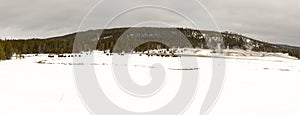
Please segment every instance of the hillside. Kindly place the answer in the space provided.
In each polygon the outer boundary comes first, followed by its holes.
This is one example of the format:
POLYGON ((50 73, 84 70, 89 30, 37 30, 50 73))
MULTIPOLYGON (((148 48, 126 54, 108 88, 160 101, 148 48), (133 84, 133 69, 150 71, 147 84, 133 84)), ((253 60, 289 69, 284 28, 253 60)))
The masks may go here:
POLYGON ((181 47, 185 47, 209 49, 237 49, 250 50, 260 52, 278 52, 287 53, 291 56, 295 57, 300 58, 300 48, 296 47, 278 44, 274 44, 261 41, 238 34, 229 32, 220 32, 197 30, 185 28, 160 28, 141 27, 137 28, 117 28, 100 30, 92 30, 84 32, 79 32, 62 36, 55 37, 44 39, 16 40, 9 40, 5 42, 11 42, 14 50, 17 53, 27 54, 42 53, 67 53, 84 51, 93 50, 104 50, 109 49, 114 52, 120 52, 122 49, 128 52, 133 51, 142 51, 151 49, 155 49, 159 46, 163 48, 181 47), (152 42, 147 42, 147 44, 142 44, 145 40, 148 41, 154 41, 152 42), (118 41, 120 47, 114 47, 118 41), (188 40, 190 44, 187 44, 185 40, 188 40), (161 42, 168 43, 168 45, 160 43, 161 42), (75 43, 76 47, 72 47, 75 43), (154 42, 156 41, 161 41, 159 42, 154 42), (133 46, 137 46, 133 48, 133 46))

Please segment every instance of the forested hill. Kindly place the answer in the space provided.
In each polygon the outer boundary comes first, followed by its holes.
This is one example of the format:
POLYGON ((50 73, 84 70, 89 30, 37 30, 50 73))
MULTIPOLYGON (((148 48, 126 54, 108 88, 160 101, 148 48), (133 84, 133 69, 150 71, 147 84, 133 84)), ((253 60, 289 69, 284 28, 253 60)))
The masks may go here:
MULTIPOLYGON (((222 48, 235 49, 239 49, 268 52, 276 52, 289 53, 289 55, 300 58, 300 48, 291 46, 273 44, 253 39, 242 35, 229 32, 222 32, 206 31, 183 28, 160 28, 141 27, 137 28, 119 28, 99 30, 92 30, 84 32, 80 32, 61 36, 44 39, 15 40, 0 40, 0 59, 9 59, 13 53, 22 54, 52 53, 58 54, 92 50, 96 49, 99 50, 104 50, 109 49, 113 51, 118 51, 114 49, 114 47, 117 41, 121 38, 123 39, 122 46, 125 49, 133 45, 140 45, 138 44, 145 40, 152 41, 163 41, 174 45, 168 47, 195 47, 207 49, 215 49, 217 46, 222 48), (191 44, 191 46, 180 44, 178 46, 178 42, 180 43, 182 39, 187 39, 191 44), (72 48, 75 43, 76 47, 72 48)), ((157 48, 157 45, 163 45, 156 42, 150 42, 147 45, 143 44, 142 47, 138 47, 129 51, 137 50, 140 51, 157 48)))

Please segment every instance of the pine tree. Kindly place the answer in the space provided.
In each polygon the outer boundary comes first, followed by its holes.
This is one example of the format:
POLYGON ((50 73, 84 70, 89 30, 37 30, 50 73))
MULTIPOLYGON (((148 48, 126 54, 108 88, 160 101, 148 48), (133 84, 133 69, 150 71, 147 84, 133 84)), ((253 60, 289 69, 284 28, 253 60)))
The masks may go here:
POLYGON ((6 59, 11 59, 11 58, 13 54, 14 50, 10 41, 6 41, 8 42, 5 42, 5 47, 4 47, 6 59))
POLYGON ((0 60, 5 60, 6 58, 5 52, 3 47, 0 43, 0 60))

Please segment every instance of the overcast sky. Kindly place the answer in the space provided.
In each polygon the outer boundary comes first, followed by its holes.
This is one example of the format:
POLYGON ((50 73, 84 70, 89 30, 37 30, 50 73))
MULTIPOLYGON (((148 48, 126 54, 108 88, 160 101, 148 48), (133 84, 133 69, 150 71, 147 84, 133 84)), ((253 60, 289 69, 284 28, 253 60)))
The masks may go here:
MULTIPOLYGON (((228 30, 234 32, 240 33, 253 38, 274 43, 280 43, 300 46, 300 1, 298 0, 199 0, 207 9, 210 14, 215 20, 220 30, 228 30)), ((0 38, 44 38, 52 36, 68 34, 77 31, 80 24, 89 11, 99 0, 0 0, 0 38)), ((161 18, 165 16, 164 11, 144 10, 139 11, 143 13, 133 13, 129 16, 133 15, 140 18, 136 18, 135 21, 142 21, 152 19, 151 15, 155 15, 155 20, 163 20, 162 23, 170 22, 176 26, 188 26, 188 25, 181 16, 170 16, 166 19, 161 18)), ((120 8, 133 0, 120 0, 124 2, 120 2, 114 3, 114 6, 106 5, 100 8, 100 10, 108 15, 114 13, 114 9, 120 8)), ((194 7, 187 5, 180 0, 173 0, 177 2, 169 2, 170 5, 185 10, 192 15, 199 12, 198 9, 193 9, 194 7)), ((117 23, 113 24, 113 26, 128 26, 128 23, 134 23, 130 17, 125 18, 117 23)), ((100 22, 106 19, 108 20, 110 16, 103 15, 100 17, 88 17, 92 20, 100 22)), ((169 0, 152 0, 156 2, 169 0)), ((146 0, 134 0, 136 1, 142 2, 146 0)), ((184 2, 188 2, 190 0, 184 0, 184 2)), ((202 22, 206 24, 210 22, 202 22)))

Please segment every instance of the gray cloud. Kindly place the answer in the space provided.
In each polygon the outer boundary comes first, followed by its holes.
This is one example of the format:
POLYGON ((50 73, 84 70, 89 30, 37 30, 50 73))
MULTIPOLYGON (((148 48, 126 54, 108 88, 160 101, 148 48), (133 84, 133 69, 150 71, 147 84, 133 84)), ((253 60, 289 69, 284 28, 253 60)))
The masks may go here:
POLYGON ((258 39, 275 43, 284 43, 289 44, 296 45, 300 46, 300 39, 299 41, 300 33, 299 34, 300 26, 300 13, 298 13, 300 10, 300 0, 202 0, 203 4, 207 7, 213 16, 216 20, 219 26, 224 30, 228 30, 245 34, 258 39))
MULTIPOLYGON (((300 42, 299 38, 300 34, 300 12, 300 1, 296 0, 218 0, 199 0, 209 11, 216 21, 221 30, 227 30, 240 33, 258 39, 270 42, 289 44, 300 46, 300 42)), ((99 0, 38 0, 0 0, 0 37, 22 38, 45 37, 60 35, 77 31, 78 27, 80 23, 91 7, 95 5, 99 0)), ((143 12, 133 14, 140 18, 128 19, 128 18, 113 24, 115 26, 125 26, 130 23, 151 19, 161 20, 163 22, 168 22, 173 24, 177 24, 177 26, 187 26, 188 24, 180 18, 161 12, 156 14, 150 11, 142 10, 143 12), (148 16, 156 16, 155 18, 148 16), (167 16, 170 19, 166 19, 167 16)), ((120 6, 129 5, 126 0, 121 0, 124 2, 114 3, 110 3, 115 5, 113 6, 102 6, 106 10, 101 14, 106 14, 98 17, 90 17, 90 20, 101 22, 110 19, 109 14, 111 13, 115 13, 120 6)), ((192 8, 192 6, 185 4, 186 0, 175 0, 170 4, 177 8, 184 9, 192 15, 199 12, 192 8)))
POLYGON ((85 15, 88 10, 92 7, 96 0, 92 1, 93 0, 59 0, 61 1, 46 0, 0 0, 0 37, 14 37, 18 38, 37 37, 42 37, 51 36, 59 34, 63 34, 72 32, 76 31, 77 28, 80 22, 85 15))

